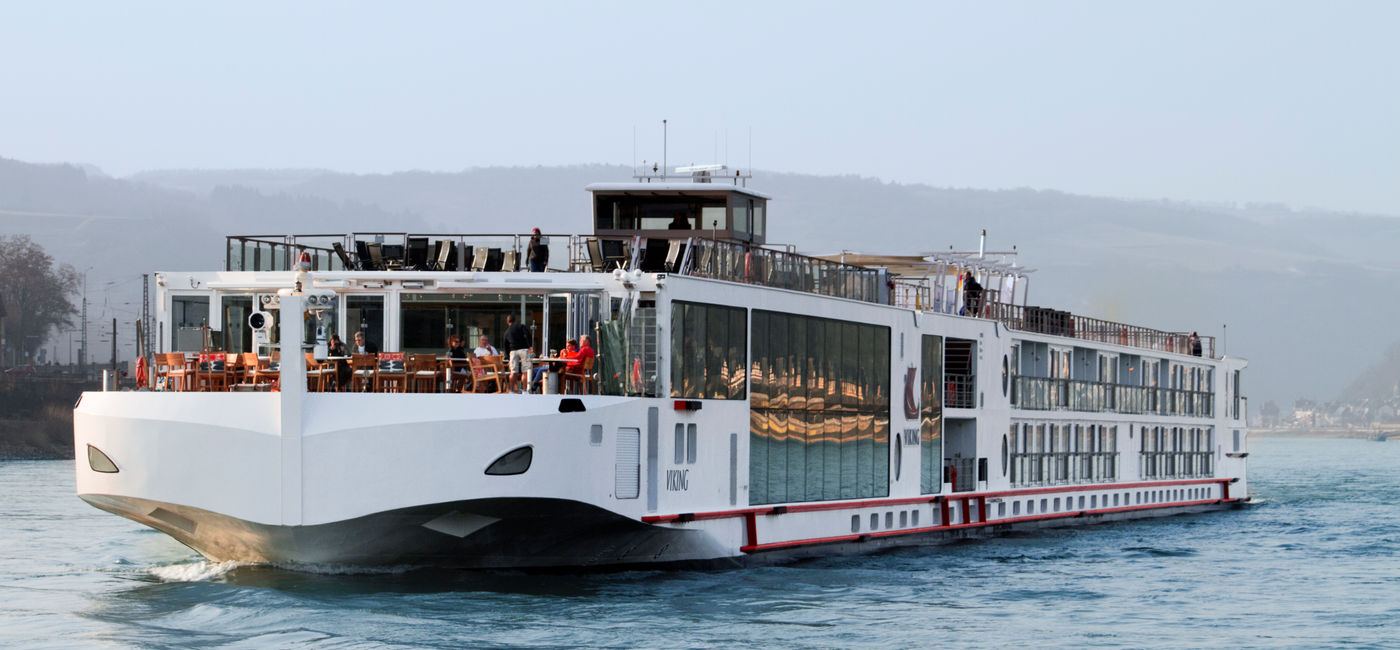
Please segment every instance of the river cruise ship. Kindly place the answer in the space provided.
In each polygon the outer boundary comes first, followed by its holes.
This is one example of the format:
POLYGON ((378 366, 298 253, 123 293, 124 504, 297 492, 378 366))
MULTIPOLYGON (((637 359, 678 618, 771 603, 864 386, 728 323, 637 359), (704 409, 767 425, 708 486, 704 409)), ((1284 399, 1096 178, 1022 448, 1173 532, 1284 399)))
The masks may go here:
POLYGON ((711 165, 590 186, 594 231, 587 235, 544 234, 550 253, 543 272, 529 272, 530 235, 382 233, 227 237, 224 271, 156 273, 149 377, 141 388, 83 393, 74 415, 77 495, 87 503, 166 533, 212 560, 347 566, 433 565, 504 568, 748 565, 1062 526, 1224 509, 1247 502, 1245 400, 1239 391, 1244 360, 1219 354, 1213 338, 1107 321, 1029 304, 1029 272, 1012 253, 980 249, 931 255, 807 255, 766 242, 769 196, 749 188, 747 176, 711 165), (512 381, 504 337, 508 317, 524 325, 532 343, 521 362, 542 368, 539 382, 512 381), (561 362, 567 341, 589 336, 595 358, 561 362), (458 338, 466 353, 447 353, 458 338))

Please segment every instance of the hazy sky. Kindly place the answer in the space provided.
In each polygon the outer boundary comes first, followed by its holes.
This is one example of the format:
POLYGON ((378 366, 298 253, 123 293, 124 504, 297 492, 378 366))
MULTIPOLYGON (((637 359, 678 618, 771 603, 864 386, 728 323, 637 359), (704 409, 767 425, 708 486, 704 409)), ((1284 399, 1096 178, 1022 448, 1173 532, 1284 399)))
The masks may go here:
POLYGON ((944 186, 998 188, 1026 186, 1108 196, 1218 201, 1257 201, 1400 214, 1400 2, 1159 2, 673 3, 63 2, 13 0, 0 6, 0 156, 36 162, 90 162, 117 176, 155 168, 316 167, 343 171, 454 170, 477 166, 631 162, 636 160, 661 158, 661 118, 669 119, 672 164, 725 159, 738 166, 753 166, 778 171, 858 175, 944 186))

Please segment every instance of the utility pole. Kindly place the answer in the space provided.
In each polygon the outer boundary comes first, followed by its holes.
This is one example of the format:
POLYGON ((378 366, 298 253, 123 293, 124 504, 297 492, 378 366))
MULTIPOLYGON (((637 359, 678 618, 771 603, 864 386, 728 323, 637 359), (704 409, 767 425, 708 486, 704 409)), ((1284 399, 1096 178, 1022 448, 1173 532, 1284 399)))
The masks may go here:
POLYGON ((83 289, 81 317, 82 325, 79 353, 79 367, 85 372, 89 353, 88 342, 87 294, 86 290, 87 284, 87 272, 93 268, 91 266, 83 272, 83 289))
POLYGON ((111 350, 111 370, 115 372, 117 369, 117 319, 114 317, 112 321, 111 350))
POLYGON ((143 286, 142 311, 141 324, 142 328, 139 337, 143 346, 141 356, 149 358, 151 353, 153 338, 151 332, 149 285, 149 274, 142 274, 142 280, 143 286))

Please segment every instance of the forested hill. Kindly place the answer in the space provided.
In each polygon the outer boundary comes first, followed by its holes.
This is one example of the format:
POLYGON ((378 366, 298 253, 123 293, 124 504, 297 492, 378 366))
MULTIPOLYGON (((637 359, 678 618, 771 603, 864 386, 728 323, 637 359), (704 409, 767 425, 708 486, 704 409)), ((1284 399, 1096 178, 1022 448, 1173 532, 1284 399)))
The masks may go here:
MULTIPOLYGON (((1374 333, 1387 333, 1400 314, 1392 288, 1400 285, 1400 262, 1391 249, 1400 238, 1400 218, 1291 209, 1275 205, 1225 206, 1169 201, 1132 201, 1030 189, 980 190, 889 183, 857 176, 813 176, 759 171, 749 186, 771 195, 768 239, 811 252, 852 251, 906 253, 975 248, 981 229, 989 230, 988 249, 1019 248, 1023 265, 1038 269, 1031 282, 1032 302, 1163 329, 1192 330, 1219 337, 1228 323, 1228 353, 1252 359, 1244 390, 1257 403, 1336 395, 1379 355, 1374 333)), ((35 165, 0 159, 0 233, 29 233, 58 259, 115 279, 153 270, 221 268, 223 235, 277 232, 348 232, 354 230, 457 232, 523 232, 534 226, 557 232, 588 232, 590 209, 585 184, 630 179, 629 167, 609 165, 469 169, 464 171, 355 175, 316 170, 189 170, 148 172, 119 180, 79 166, 35 165)))
POLYGON ((1346 403, 1359 403, 1363 401, 1373 404, 1378 404, 1397 396, 1397 387, 1400 387, 1400 340, 1395 340, 1376 361, 1359 374, 1353 382, 1343 391, 1338 401, 1346 403))

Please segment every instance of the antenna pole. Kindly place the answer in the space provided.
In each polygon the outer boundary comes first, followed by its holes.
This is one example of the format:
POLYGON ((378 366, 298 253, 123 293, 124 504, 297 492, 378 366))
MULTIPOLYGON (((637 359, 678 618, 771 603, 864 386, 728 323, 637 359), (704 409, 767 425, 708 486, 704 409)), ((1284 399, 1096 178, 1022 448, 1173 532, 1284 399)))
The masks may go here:
POLYGON ((663 183, 666 179, 668 160, 668 141, 667 120, 663 118, 663 158, 662 177, 663 183))

